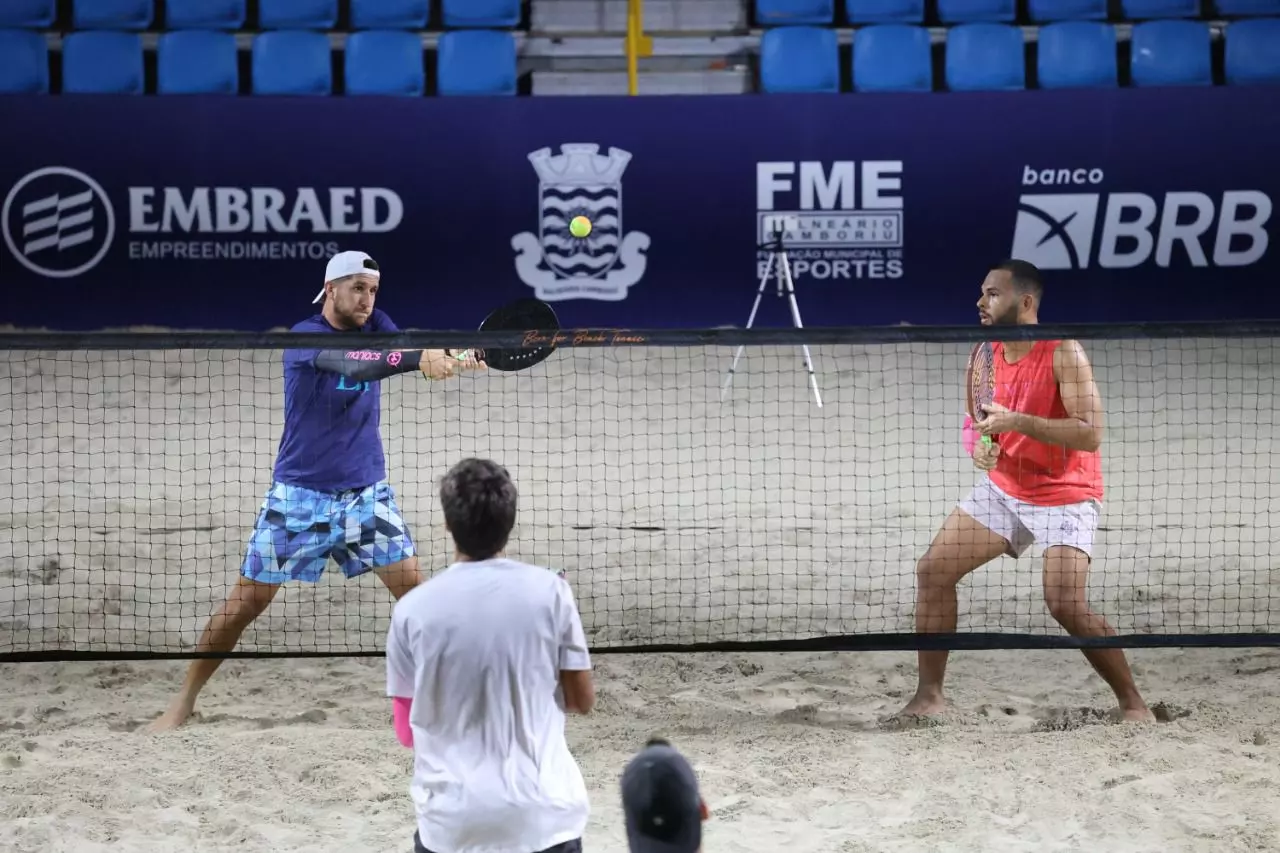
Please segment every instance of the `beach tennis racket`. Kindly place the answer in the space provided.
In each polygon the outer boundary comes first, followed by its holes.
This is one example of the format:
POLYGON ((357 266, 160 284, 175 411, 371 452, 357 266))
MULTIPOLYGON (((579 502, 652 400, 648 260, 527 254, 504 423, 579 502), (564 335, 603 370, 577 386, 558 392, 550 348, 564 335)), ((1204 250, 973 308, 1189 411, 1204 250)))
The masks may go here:
MULTIPOLYGON (((488 314, 479 326, 479 331, 558 331, 560 327, 557 315, 549 304, 534 298, 522 298, 500 307, 488 314)), ((549 341, 533 345, 509 348, 492 348, 475 351, 475 356, 492 369, 509 372, 520 371, 538 364, 547 359, 555 349, 554 344, 549 341)))
MULTIPOLYGON (((968 362, 968 373, 969 377, 968 392, 969 414, 975 424, 988 417, 983 407, 993 402, 995 386, 994 367, 994 351, 990 342, 980 342, 972 348, 968 362)), ((985 446, 991 446, 994 442, 991 436, 984 435, 979 438, 985 446)))

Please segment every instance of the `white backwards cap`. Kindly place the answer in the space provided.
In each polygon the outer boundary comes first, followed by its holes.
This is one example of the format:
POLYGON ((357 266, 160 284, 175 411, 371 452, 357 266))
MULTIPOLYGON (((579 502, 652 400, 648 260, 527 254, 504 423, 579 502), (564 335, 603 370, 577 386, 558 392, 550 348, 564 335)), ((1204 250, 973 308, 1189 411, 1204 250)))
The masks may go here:
MULTIPOLYGON (((381 278, 377 263, 367 253, 356 251, 344 251, 333 256, 328 262, 326 269, 324 284, 349 276, 359 274, 368 275, 376 279, 381 278)), ((313 300, 313 304, 321 302, 325 295, 324 287, 313 300)))

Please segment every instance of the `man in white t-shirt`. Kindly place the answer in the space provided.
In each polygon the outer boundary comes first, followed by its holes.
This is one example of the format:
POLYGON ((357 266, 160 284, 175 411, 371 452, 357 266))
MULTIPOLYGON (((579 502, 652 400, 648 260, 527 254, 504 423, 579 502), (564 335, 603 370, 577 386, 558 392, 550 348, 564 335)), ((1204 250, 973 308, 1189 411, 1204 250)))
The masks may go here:
POLYGON ((456 562, 400 598, 394 608, 386 647, 388 688, 398 737, 415 755, 411 792, 417 816, 414 853, 579 853, 590 807, 584 780, 565 740, 566 712, 588 713, 596 701, 585 635, 572 591, 562 575, 502 556, 515 521, 517 491, 506 469, 489 460, 466 459, 454 466, 444 478, 439 491, 446 525, 456 545, 456 562))

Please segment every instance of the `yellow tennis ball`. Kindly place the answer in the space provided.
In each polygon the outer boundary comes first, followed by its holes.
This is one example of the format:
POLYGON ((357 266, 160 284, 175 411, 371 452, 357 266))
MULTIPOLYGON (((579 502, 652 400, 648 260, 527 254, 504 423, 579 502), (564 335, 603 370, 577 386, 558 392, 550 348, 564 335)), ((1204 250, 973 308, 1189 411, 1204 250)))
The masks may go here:
POLYGON ((583 238, 589 235, 592 226, 589 220, 584 216, 578 215, 570 223, 570 231, 573 236, 579 238, 583 238))

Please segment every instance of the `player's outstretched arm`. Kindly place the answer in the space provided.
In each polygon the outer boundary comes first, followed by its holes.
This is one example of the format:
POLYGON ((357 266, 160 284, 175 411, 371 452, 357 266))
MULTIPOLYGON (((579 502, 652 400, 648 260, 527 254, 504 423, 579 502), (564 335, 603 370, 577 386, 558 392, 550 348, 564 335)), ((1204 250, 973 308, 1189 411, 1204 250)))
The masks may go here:
POLYGON ((420 369, 423 355, 421 351, 339 350, 320 350, 312 361, 317 369, 339 374, 356 381, 373 381, 420 369))
POLYGON ((441 350, 321 350, 312 361, 317 369, 337 373, 358 382, 379 380, 398 374, 419 370, 430 379, 440 379, 450 377, 461 369, 478 366, 474 359, 462 360, 441 350))

